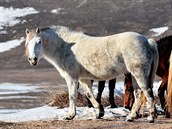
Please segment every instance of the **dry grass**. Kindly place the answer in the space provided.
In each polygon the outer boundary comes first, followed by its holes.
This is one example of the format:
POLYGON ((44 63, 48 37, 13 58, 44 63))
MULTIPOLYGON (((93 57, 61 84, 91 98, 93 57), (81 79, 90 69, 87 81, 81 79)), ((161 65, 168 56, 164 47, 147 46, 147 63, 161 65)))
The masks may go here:
MULTIPOLYGON (((52 90, 51 92, 50 90, 50 94, 48 100, 49 105, 53 106, 57 106, 61 108, 68 107, 69 105, 69 99, 68 92, 63 90, 59 91, 52 90)), ((83 106, 87 106, 87 101, 86 96, 80 93, 78 93, 78 95, 76 105, 81 107, 83 106)), ((115 101, 116 105, 121 106, 123 106, 123 95, 119 96, 115 96, 115 101)), ((111 105, 109 103, 109 97, 103 97, 102 100, 102 104, 103 106, 107 106, 111 105)))

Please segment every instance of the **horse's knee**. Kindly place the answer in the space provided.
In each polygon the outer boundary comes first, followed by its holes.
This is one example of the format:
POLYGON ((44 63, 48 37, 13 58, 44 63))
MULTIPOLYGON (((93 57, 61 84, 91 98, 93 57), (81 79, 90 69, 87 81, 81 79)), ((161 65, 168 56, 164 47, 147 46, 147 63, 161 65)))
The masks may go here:
POLYGON ((87 98, 90 99, 91 97, 90 93, 86 93, 87 98))
POLYGON ((76 97, 73 95, 69 95, 69 100, 74 101, 76 100, 76 97))

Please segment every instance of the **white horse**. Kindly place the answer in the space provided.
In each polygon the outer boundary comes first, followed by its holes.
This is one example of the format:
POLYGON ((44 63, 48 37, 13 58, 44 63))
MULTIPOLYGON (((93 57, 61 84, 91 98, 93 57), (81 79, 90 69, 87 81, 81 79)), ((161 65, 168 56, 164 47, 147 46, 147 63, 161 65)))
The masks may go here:
POLYGON ((141 98, 140 98, 142 90, 148 101, 149 110, 150 114, 147 118, 149 122, 154 122, 154 98, 152 90, 153 82, 155 75, 159 58, 156 44, 154 40, 149 40, 143 36, 139 34, 132 32, 127 32, 104 37, 93 37, 86 35, 82 33, 72 31, 65 27, 55 27, 53 28, 46 28, 30 30, 26 29, 26 44, 25 42, 28 58, 31 65, 37 65, 37 62, 43 57, 51 63, 58 70, 60 74, 66 81, 68 87, 69 93, 69 114, 64 118, 69 120, 74 118, 76 114, 76 102, 78 81, 82 87, 85 91, 87 96, 96 110, 96 118, 100 118, 104 115, 104 111, 103 107, 96 101, 92 92, 91 84, 91 80, 109 80, 115 78, 119 75, 129 72, 133 75, 133 85, 135 89, 135 102, 131 111, 126 120, 129 121, 133 121, 136 115, 136 112, 140 106, 141 98))

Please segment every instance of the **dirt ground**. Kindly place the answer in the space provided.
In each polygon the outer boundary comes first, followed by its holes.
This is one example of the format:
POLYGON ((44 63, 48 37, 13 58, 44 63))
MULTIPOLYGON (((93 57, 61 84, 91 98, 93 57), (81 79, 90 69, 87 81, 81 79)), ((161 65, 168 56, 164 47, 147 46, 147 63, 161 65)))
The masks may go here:
MULTIPOLYGON (((33 7, 41 13, 35 15, 31 15, 18 19, 22 20, 26 20, 27 22, 10 27, 3 28, 9 34, 0 34, 0 42, 7 41, 25 36, 25 29, 28 28, 43 27, 53 25, 64 25, 76 30, 82 30, 89 34, 98 36, 107 35, 114 33, 122 32, 127 31, 136 31, 149 37, 152 33, 148 30, 152 28, 164 26, 168 26, 169 30, 165 33, 159 37, 154 37, 157 39, 166 35, 172 35, 172 0, 128 0, 108 0, 102 1, 90 0, 66 0, 65 2, 61 0, 29 0, 25 1, 13 0, 1 0, 0 5, 6 7, 10 7, 12 6, 16 8, 33 7), (62 11, 59 15, 50 13, 52 9, 56 9, 58 8, 62 8, 62 11)), ((11 50, 6 52, 0 53, 0 83, 8 82, 13 83, 30 83, 35 84, 46 83, 46 85, 60 85, 65 84, 64 80, 60 76, 56 70, 49 64, 43 60, 40 61, 38 66, 32 68, 27 61, 26 57, 24 55, 24 42, 21 45, 11 50)), ((125 122, 125 118, 121 118, 92 120, 76 120, 66 121, 56 120, 38 121, 20 122, 16 123, 0 122, 0 129, 70 129, 116 129, 172 129, 172 119, 163 118, 163 116, 158 116, 154 123, 148 123, 145 118, 137 119, 133 122, 125 122)))
POLYGON ((115 119, 113 120, 102 119, 98 120, 74 120, 68 121, 56 120, 38 121, 23 122, 19 123, 14 123, 0 122, 0 128, 3 129, 127 129, 125 128, 130 129, 172 129, 172 119, 167 119, 160 117, 157 119, 156 119, 154 123, 147 123, 146 120, 142 120, 140 119, 136 120, 133 122, 125 122, 123 118, 116 120, 115 119))

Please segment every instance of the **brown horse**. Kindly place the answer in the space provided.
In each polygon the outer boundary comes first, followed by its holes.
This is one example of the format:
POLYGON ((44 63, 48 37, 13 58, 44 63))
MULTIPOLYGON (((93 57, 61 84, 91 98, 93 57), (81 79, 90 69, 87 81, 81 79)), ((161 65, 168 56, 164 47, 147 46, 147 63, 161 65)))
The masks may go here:
POLYGON ((168 89, 167 102, 168 111, 169 111, 171 115, 172 113, 172 54, 171 52, 170 61, 169 71, 168 82, 168 89))
MULTIPOLYGON (((166 117, 170 117, 170 115, 168 111, 166 105, 165 107, 166 103, 166 100, 164 94, 165 96, 165 90, 167 90, 168 75, 169 65, 169 60, 172 49, 172 35, 170 36, 168 36, 161 39, 157 41, 157 43, 159 54, 159 61, 158 68, 156 73, 160 78, 161 76, 162 81, 160 86, 158 90, 158 94, 160 101, 162 109, 164 109, 164 114, 166 117)), ((133 92, 126 92, 128 90, 125 90, 125 100, 124 101, 126 102, 124 106, 127 107, 128 107, 134 103, 130 101, 129 102, 130 98, 126 96, 132 96, 133 92)), ((127 78, 127 82, 125 82, 125 84, 129 84, 128 87, 132 87, 131 75, 127 75, 128 79, 127 78)))

